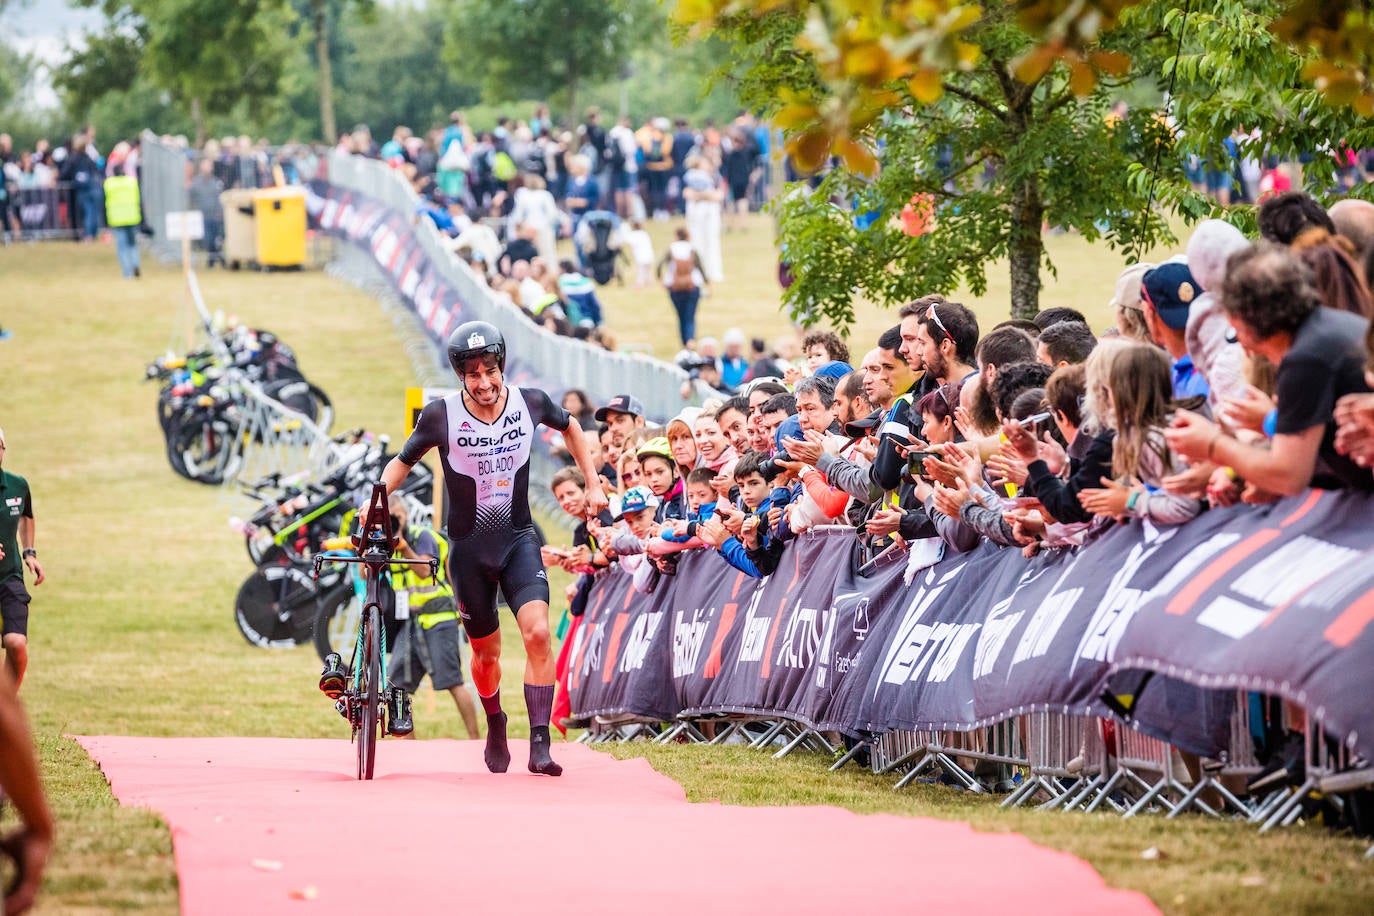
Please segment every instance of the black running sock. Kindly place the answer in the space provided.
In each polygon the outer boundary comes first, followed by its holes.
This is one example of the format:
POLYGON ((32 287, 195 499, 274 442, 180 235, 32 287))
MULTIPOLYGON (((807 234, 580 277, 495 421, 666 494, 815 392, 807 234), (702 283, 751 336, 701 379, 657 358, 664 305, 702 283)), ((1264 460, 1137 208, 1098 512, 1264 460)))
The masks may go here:
POLYGON ((524 687, 524 694, 531 728, 549 725, 555 689, 554 685, 533 685, 526 683, 524 687))
POLYGON ((532 773, 553 776, 561 776, 563 770, 561 766, 553 761, 550 755, 550 746, 551 742, 548 725, 541 726, 531 726, 530 743, 530 754, 528 768, 532 773))
POLYGON ((551 759, 549 724, 555 689, 553 685, 538 685, 524 684, 524 690, 530 725, 530 749, 529 770, 534 773, 553 776, 561 775, 563 769, 551 759))
POLYGON ((479 696, 483 709, 488 716, 499 715, 502 711, 500 701, 499 687, 489 696, 479 696))
POLYGON ((507 771, 510 761, 510 754, 506 738, 506 730, 507 718, 504 713, 487 714, 487 733, 484 760, 489 770, 494 773, 503 773, 507 771))

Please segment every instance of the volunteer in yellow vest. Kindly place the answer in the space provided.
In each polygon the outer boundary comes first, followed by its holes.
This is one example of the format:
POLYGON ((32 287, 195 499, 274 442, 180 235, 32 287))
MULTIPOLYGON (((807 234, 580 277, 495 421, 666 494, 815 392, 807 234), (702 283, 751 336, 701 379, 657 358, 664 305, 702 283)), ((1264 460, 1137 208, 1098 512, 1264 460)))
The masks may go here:
POLYGON ((391 579, 396 598, 396 614, 401 628, 390 653, 388 677, 391 684, 404 690, 407 697, 413 696, 427 672, 436 691, 448 690, 454 698, 468 738, 480 738, 474 697, 465 685, 459 650, 460 628, 453 588, 447 580, 447 541, 427 526, 409 526, 408 509, 399 494, 392 494, 389 505, 396 531, 401 533, 396 556, 408 559, 438 558, 440 575, 429 579, 425 567, 410 565, 392 566, 391 579))
POLYGON ((104 189, 106 212, 106 222, 114 237, 123 278, 136 278, 140 276, 140 260, 137 240, 138 228, 141 222, 141 205, 138 179, 132 174, 125 174, 125 161, 113 163, 111 176, 105 180, 104 189))

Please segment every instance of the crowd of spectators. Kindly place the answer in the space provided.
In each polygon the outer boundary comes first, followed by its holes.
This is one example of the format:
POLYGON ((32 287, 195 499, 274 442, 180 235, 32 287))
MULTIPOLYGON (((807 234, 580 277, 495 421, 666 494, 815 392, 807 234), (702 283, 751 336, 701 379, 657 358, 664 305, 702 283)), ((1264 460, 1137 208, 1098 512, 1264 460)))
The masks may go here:
POLYGON ((449 125, 419 134, 404 126, 396 127, 390 139, 379 145, 364 124, 340 139, 339 150, 380 160, 404 175, 422 199, 421 211, 447 238, 448 247, 488 286, 554 332, 609 342, 596 286, 617 282, 643 289, 661 283, 677 312, 683 346, 696 343, 695 311, 702 292, 724 278, 720 232, 763 203, 768 183, 769 131, 745 111, 723 129, 708 121, 698 129, 683 119, 651 118, 637 126, 626 116, 607 127, 594 107, 575 129, 558 124, 542 105, 528 121, 502 117, 491 131, 473 131, 460 111, 452 113, 449 125), (659 258, 646 223, 684 216, 684 224, 659 258), (559 256, 559 239, 572 241, 571 257, 559 256))
MULTIPOLYGON (((1111 293, 1116 323, 1096 333, 1074 308, 1049 308, 1032 321, 1005 321, 984 332, 971 309, 933 294, 902 306, 899 321, 859 354, 833 333, 813 332, 803 340, 805 363, 776 370, 754 363, 719 397, 652 427, 635 397, 623 395, 596 411, 589 441, 603 458, 602 484, 613 494, 611 516, 582 530, 571 548, 546 558, 576 573, 592 574, 614 562, 633 569, 635 586, 648 593, 660 577, 673 575, 682 550, 707 550, 751 577, 770 574, 786 541, 816 525, 852 525, 866 559, 885 553, 967 552, 987 542, 1027 554, 1086 544, 1123 519, 1147 519, 1157 526, 1183 524, 1212 507, 1268 503, 1312 487, 1374 492, 1374 306, 1368 276, 1374 265, 1374 204, 1346 198, 1328 212, 1306 193, 1288 192, 1266 199, 1259 212, 1260 239, 1252 241, 1221 220, 1199 224, 1182 253, 1164 263, 1130 265, 1111 293)), ((583 483, 574 469, 555 477, 554 493, 571 512, 583 483)), ((586 577, 570 596, 576 614, 586 577)))

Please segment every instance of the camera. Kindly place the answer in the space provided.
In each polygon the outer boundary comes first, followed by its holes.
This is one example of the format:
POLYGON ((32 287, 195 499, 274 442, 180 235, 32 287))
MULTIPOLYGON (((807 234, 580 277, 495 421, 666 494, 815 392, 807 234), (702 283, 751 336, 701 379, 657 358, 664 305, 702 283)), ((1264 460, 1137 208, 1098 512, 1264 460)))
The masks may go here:
POLYGON ((775 478, 787 470, 781 462, 791 462, 792 458, 785 449, 779 448, 774 452, 773 456, 760 464, 759 470, 765 481, 771 484, 775 478))
POLYGON ((908 453, 907 459, 908 465, 907 470, 909 475, 913 477, 918 477, 925 476, 924 463, 925 459, 930 457, 941 458, 939 454, 929 451, 913 451, 908 453))
POLYGON ((392 532, 394 535, 402 533, 403 527, 403 521, 401 517, 395 514, 391 515, 392 532))

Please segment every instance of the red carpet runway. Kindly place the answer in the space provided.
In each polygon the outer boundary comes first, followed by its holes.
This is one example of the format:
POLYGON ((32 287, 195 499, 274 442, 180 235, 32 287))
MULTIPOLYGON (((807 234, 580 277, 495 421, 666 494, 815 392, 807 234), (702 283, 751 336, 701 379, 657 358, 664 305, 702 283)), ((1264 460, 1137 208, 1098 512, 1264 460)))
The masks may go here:
POLYGON ((890 816, 861 816, 833 807, 753 808, 687 803, 682 789, 641 760, 620 761, 579 745, 555 744, 555 758, 566 767, 562 778, 535 777, 523 770, 527 744, 512 741, 512 772, 498 776, 485 771, 480 743, 452 741, 384 742, 378 747, 376 779, 370 784, 353 779, 355 756, 348 742, 335 740, 82 737, 77 739, 100 765, 121 804, 153 808, 171 824, 183 911, 188 914, 363 913, 565 914, 900 913, 1132 914, 1156 912, 1146 897, 1108 888, 1086 862, 1037 846, 1019 835, 978 833, 962 823, 890 816))

